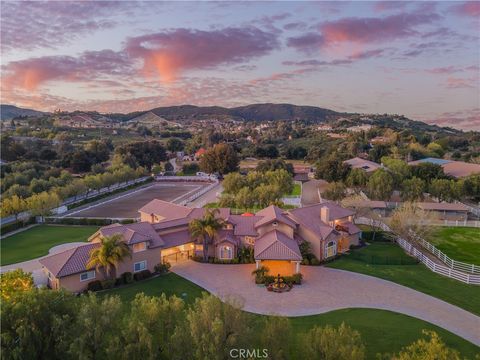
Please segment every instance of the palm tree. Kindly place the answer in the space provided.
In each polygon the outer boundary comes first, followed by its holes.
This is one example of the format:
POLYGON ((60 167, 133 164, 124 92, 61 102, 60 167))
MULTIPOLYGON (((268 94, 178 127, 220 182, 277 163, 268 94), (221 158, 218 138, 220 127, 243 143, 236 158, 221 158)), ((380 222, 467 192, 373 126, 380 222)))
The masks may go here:
POLYGON ((203 217, 204 218, 196 219, 192 220, 189 224, 189 229, 191 237, 202 243, 203 247, 203 258, 205 262, 208 261, 208 246, 214 239, 218 232, 224 225, 224 221, 216 216, 220 211, 216 209, 211 210, 207 209, 203 217))
POLYGON ((100 241, 101 246, 95 248, 91 250, 89 260, 86 266, 89 269, 94 268, 98 271, 102 268, 106 278, 113 274, 112 279, 116 278, 116 270, 119 264, 124 258, 128 256, 131 258, 131 251, 128 245, 123 240, 123 236, 120 234, 115 234, 110 236, 102 237, 100 241))

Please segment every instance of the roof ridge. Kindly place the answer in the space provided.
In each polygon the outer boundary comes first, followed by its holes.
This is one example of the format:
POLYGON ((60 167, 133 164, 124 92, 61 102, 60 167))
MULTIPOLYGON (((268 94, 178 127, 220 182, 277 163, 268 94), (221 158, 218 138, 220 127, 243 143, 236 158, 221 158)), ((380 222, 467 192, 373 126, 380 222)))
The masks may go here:
MULTIPOLYGON (((282 242, 277 235, 279 233, 280 233, 286 237, 288 238, 288 236, 282 232, 281 233, 278 229, 274 229, 264 234, 265 235, 270 234, 268 233, 274 232, 276 241, 273 242, 265 248, 259 253, 256 255, 259 256, 278 242, 282 244, 281 245, 289 251, 292 256, 292 254, 296 256, 299 255, 293 251, 290 247, 282 242)), ((294 239, 291 240, 294 241, 294 239)))

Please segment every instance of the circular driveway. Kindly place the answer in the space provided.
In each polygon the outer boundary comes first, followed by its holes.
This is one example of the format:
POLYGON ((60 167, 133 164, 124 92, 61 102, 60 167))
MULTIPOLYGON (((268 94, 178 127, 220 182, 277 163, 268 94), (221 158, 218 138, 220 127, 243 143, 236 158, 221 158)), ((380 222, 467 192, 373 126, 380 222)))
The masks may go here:
POLYGON ((244 303, 244 310, 260 314, 274 314, 286 316, 298 316, 318 314, 344 308, 372 308, 389 310, 419 318, 446 329, 480 346, 480 317, 460 308, 433 297, 389 281, 357 273, 322 267, 301 267, 305 282, 300 286, 294 286, 291 292, 281 294, 268 292, 264 287, 255 285, 251 273, 254 269, 254 264, 242 265, 228 265, 206 264, 190 261, 172 266, 172 271, 204 288, 219 297, 234 296, 242 299, 244 303))

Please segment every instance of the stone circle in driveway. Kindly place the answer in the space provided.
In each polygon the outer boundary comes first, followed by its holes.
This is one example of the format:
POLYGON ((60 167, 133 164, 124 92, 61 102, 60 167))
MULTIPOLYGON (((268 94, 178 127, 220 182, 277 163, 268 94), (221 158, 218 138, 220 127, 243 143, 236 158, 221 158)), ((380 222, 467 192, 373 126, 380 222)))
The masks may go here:
POLYGON ((280 294, 266 291, 265 287, 255 285, 251 272, 256 268, 254 264, 236 265, 206 264, 191 261, 173 265, 171 271, 193 282, 221 298, 236 297, 243 302, 245 311, 261 314, 273 314, 285 316, 298 316, 318 314, 345 308, 372 308, 389 310, 412 316, 429 322, 446 329, 480 346, 480 317, 460 308, 428 295, 389 281, 353 272, 323 267, 301 267, 304 278, 302 285, 296 286, 289 292, 280 294))

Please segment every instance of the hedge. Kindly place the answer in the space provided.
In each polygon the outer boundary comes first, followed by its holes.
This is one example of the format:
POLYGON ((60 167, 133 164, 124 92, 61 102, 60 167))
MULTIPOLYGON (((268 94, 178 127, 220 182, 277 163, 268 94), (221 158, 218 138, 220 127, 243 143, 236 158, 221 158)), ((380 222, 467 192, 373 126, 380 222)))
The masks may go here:
POLYGON ((35 223, 35 217, 31 217, 28 220, 24 221, 19 221, 5 225, 0 228, 0 233, 3 235, 8 233, 22 228, 35 223))
POLYGON ((136 221, 133 219, 125 219, 120 221, 115 219, 103 218, 50 218, 44 218, 45 223, 50 224, 76 225, 91 225, 102 226, 109 225, 114 223, 118 223, 125 224, 133 223, 136 221))

